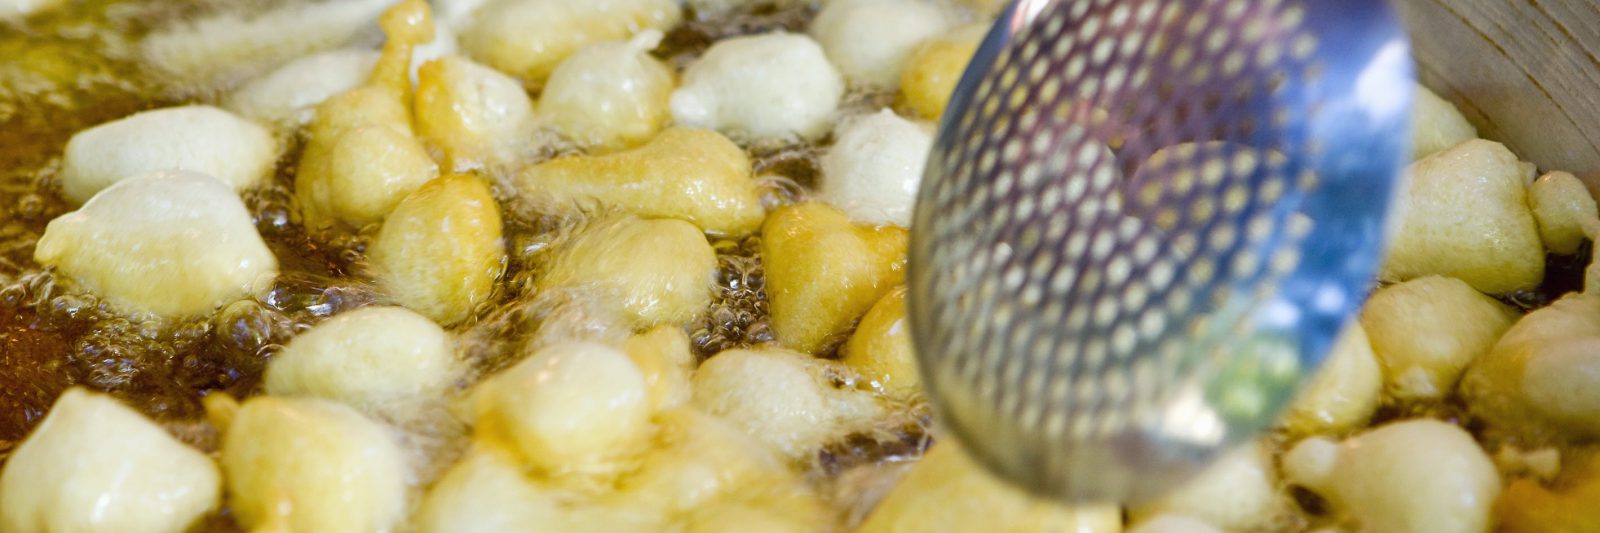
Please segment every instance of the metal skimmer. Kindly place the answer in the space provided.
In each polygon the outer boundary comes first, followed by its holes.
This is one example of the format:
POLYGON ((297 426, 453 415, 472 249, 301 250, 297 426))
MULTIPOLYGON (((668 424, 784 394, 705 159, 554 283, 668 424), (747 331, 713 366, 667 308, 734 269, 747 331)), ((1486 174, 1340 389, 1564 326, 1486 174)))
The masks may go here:
POLYGON ((1002 14, 955 91, 930 159, 915 213, 909 273, 911 325, 924 381, 942 422, 975 458, 1002 477, 1040 494, 1068 500, 1138 502, 1157 497, 1268 424, 1318 364, 1370 288, 1382 248, 1391 199, 1409 156, 1412 69, 1408 41, 1383 0, 1020 0, 1002 14))

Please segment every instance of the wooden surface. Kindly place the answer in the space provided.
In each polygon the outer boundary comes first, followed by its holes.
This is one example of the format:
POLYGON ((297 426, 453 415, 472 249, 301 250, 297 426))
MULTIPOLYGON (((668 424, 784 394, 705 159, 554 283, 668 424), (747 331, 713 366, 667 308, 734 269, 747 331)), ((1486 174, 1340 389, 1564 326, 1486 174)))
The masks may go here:
POLYGON ((1600 193, 1600 0, 1395 0, 1395 5, 1410 31, 1422 82, 1458 106, 1478 128, 1481 136, 1503 142, 1517 154, 1538 164, 1541 170, 1567 170, 1582 177, 1593 192, 1600 193))

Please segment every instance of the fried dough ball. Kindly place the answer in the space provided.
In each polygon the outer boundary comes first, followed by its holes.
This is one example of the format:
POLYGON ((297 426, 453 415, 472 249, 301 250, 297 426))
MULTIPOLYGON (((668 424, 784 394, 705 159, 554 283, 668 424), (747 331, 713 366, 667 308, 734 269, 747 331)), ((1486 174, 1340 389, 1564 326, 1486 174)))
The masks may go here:
POLYGON ((440 397, 462 376, 464 369, 456 358, 448 333, 427 318, 400 307, 374 306, 339 314, 294 337, 270 362, 264 377, 265 393, 277 396, 312 396, 343 402, 367 414, 390 420, 405 419, 421 402, 440 397))
POLYGON ((761 247, 765 271, 772 327, 779 343, 788 348, 810 353, 822 349, 848 331, 851 325, 894 287, 903 281, 908 231, 892 226, 869 226, 853 224, 838 210, 817 202, 783 207, 773 213, 763 225, 761 247))
POLYGON ((1465 118, 1455 106, 1424 86, 1416 85, 1413 115, 1412 141, 1413 145, 1413 159, 1419 160, 1477 137, 1477 131, 1465 118))
POLYGON ((1600 530, 1600 507, 1593 504, 1600 499, 1600 455, 1596 455, 1577 467, 1555 486, 1548 488, 1533 480, 1521 479, 1511 482, 1494 505, 1494 512, 1499 530, 1508 533, 1558 532, 1580 532, 1600 530))
POLYGON ((1326 433, 1342 433, 1366 424, 1378 407, 1383 384, 1381 369, 1367 333, 1359 321, 1352 321, 1339 336, 1318 372, 1301 390, 1280 420, 1279 425, 1292 435, 1304 435, 1326 433))
POLYGON ((354 89, 363 83, 377 63, 380 54, 376 51, 352 48, 346 48, 308 55, 294 60, 265 75, 254 79, 232 92, 225 101, 226 108, 257 121, 283 130, 292 131, 308 124, 313 120, 316 107, 330 97, 354 89))
POLYGON ((479 384, 472 394, 478 436, 508 442, 534 470, 548 476, 605 477, 625 470, 647 446, 654 429, 650 422, 651 401, 644 374, 622 350, 595 343, 569 342, 546 346, 519 363, 479 384))
POLYGON ((1545 174, 1536 180, 1528 190, 1528 201, 1539 227, 1540 235, 1547 249, 1558 254, 1569 255, 1575 253, 1586 239, 1600 231, 1600 213, 1593 198, 1579 179, 1567 172, 1556 171, 1545 174))
POLYGON ((58 531, 137 533, 183 532, 218 505, 221 493, 221 473, 209 457, 173 438, 160 426, 108 396, 74 387, 65 391, 33 433, 11 452, 0 480, 0 530, 21 532, 58 531))
POLYGON ((539 479, 525 475, 512 453, 493 446, 476 445, 427 493, 416 520, 417 529, 424 533, 519 533, 534 528, 538 530, 584 532, 640 532, 661 531, 666 518, 649 510, 599 504, 581 494, 559 488, 539 479))
POLYGON ((956 86, 989 27, 989 23, 979 23, 961 27, 944 35, 932 37, 920 44, 905 62, 899 82, 901 100, 923 119, 937 120, 941 117, 956 86))
POLYGON ((624 343, 623 350, 639 368, 648 386, 652 411, 657 412, 680 406, 689 401, 691 393, 690 380, 696 361, 690 349, 688 336, 680 328, 663 325, 631 337, 624 343))
POLYGON ((1408 171, 1410 176, 1395 208, 1400 227, 1379 276, 1386 281, 1402 281, 1433 274, 1457 278, 1486 294, 1500 294, 1535 287, 1544 276, 1544 251, 1535 219, 1528 207, 1526 188, 1533 171, 1502 145, 1491 141, 1471 140, 1415 162, 1408 171))
POLYGON ((423 64, 419 72, 413 111, 419 136, 445 153, 445 168, 456 172, 514 161, 518 149, 534 126, 533 104, 518 81, 492 69, 458 56, 446 56, 423 64))
POLYGON ((72 202, 80 205, 102 190, 123 179, 159 171, 182 170, 214 176, 237 191, 253 188, 273 172, 279 148, 271 134, 261 126, 219 108, 202 105, 192 105, 141 112, 78 132, 68 142, 63 155, 61 178, 62 195, 72 202))
POLYGON ((675 83, 675 76, 672 70, 648 53, 661 42, 663 34, 655 29, 636 34, 631 40, 596 43, 578 51, 561 63, 551 75, 541 94, 538 114, 559 132, 582 145, 610 148, 634 145, 647 140, 662 128, 670 117, 668 105, 675 83))
POLYGON ((715 253, 704 235, 691 223, 673 219, 642 219, 625 216, 600 222, 583 230, 558 250, 541 276, 536 278, 536 287, 542 291, 562 289, 594 291, 603 301, 620 305, 632 326, 640 330, 664 324, 683 325, 697 317, 709 306, 717 262, 715 253))
POLYGON ((370 259, 374 275, 380 286, 400 304, 447 327, 468 318, 490 297, 495 281, 504 270, 505 251, 501 236, 502 224, 498 206, 482 179, 472 175, 451 174, 427 183, 402 200, 384 223, 370 247, 370 259))
POLYGON ((1192 517, 1218 528, 1230 531, 1280 531, 1294 529, 1295 516, 1292 502, 1278 488, 1278 481, 1270 450, 1264 443, 1252 442, 1223 456, 1198 475, 1160 500, 1133 510, 1133 518, 1137 521, 1164 515, 1176 515, 1192 517))
POLYGON ((317 229, 342 224, 357 228, 382 220, 405 196, 439 174, 439 170, 413 132, 411 111, 412 87, 409 72, 413 49, 432 38, 433 25, 427 4, 420 0, 405 0, 386 12, 379 23, 389 37, 369 79, 361 86, 328 99, 319 104, 295 178, 296 201, 307 227, 317 229))
POLYGON ((650 218, 677 218, 691 222, 708 232, 730 235, 748 234, 758 227, 765 216, 756 182, 751 179, 751 163, 744 151, 726 137, 710 130, 669 128, 644 145, 625 151, 603 155, 577 155, 558 158, 535 165, 523 171, 517 178, 518 192, 531 198, 542 198, 556 209, 572 210, 582 204, 595 203, 650 218))
POLYGON ((1019 490, 992 477, 980 466, 974 462, 951 440, 944 440, 933 446, 868 517, 857 531, 861 533, 959 532, 980 531, 1007 532, 1069 531, 1080 533, 1119 533, 1122 529, 1120 509, 1113 505, 1099 505, 1068 507, 1033 498, 1019 490))
POLYGON ((790 459, 797 459, 811 454, 828 439, 842 436, 880 415, 883 409, 872 397, 861 391, 832 387, 826 377, 827 363, 803 354, 777 349, 751 350, 736 349, 721 352, 703 363, 693 376, 693 404, 723 418, 790 459))
POLYGON ((367 419, 346 405, 322 399, 261 396, 246 401, 238 408, 224 434, 221 462, 226 474, 231 508, 242 525, 251 530, 317 531, 381 531, 395 527, 404 516, 407 467, 393 435, 383 426, 367 419))
POLYGON ((678 125, 715 129, 733 135, 767 139, 799 138, 813 140, 824 135, 831 125, 844 92, 844 82, 817 43, 805 35, 776 32, 726 39, 716 42, 684 72, 682 83, 670 98, 671 114, 678 125))
POLYGON ((822 200, 842 210, 855 221, 868 224, 889 224, 910 228, 912 211, 933 140, 931 126, 910 121, 895 115, 892 110, 884 109, 875 113, 843 120, 835 131, 835 143, 820 160, 823 177, 818 196, 822 200))
POLYGON ((842 349, 842 362, 860 374, 873 389, 896 397, 907 398, 918 394, 922 389, 911 342, 909 326, 906 319, 905 286, 900 286, 892 290, 871 307, 842 349))
POLYGON ((1384 369, 1385 389, 1398 399, 1441 399, 1453 391, 1461 374, 1473 360, 1487 352, 1517 318, 1517 313, 1509 307, 1476 291, 1460 280, 1436 276, 1428 276, 1383 288, 1373 294, 1362 311, 1361 321, 1369 333, 1373 349, 1384 369))
POLYGON ((137 54, 143 65, 154 72, 150 78, 170 92, 193 94, 226 88, 310 53, 335 49, 349 44, 370 27, 372 20, 393 4, 395 0, 349 0, 329 2, 293 2, 256 14, 246 9, 224 10, 217 14, 189 22, 158 29, 144 37, 138 44, 137 54))
POLYGON ((462 34, 461 46, 475 59, 522 80, 526 86, 540 87, 564 59, 587 45, 605 41, 623 39, 647 29, 666 30, 676 25, 682 17, 678 3, 672 0, 600 0, 577 2, 566 0, 491 0, 475 11, 470 25, 462 34))
POLYGON ((236 193, 226 184, 208 175, 169 170, 125 179, 99 193, 77 210, 63 215, 50 222, 35 248, 34 259, 43 265, 55 267, 82 288, 122 308, 170 317, 201 315, 236 300, 263 293, 271 287, 277 272, 277 261, 255 229, 250 214, 236 193))
POLYGON ((650 508, 673 514, 686 512, 714 501, 725 499, 741 490, 777 485, 797 485, 799 481, 776 453, 751 436, 722 419, 692 407, 680 407, 661 412, 655 419, 659 427, 650 452, 645 456, 637 470, 620 479, 614 501, 623 505, 650 508))
POLYGON ((1491 505, 1500 491, 1500 479, 1493 463, 1467 432, 1455 426, 1431 419, 1415 419, 1383 425, 1337 443, 1322 437, 1311 437, 1294 446, 1283 459, 1284 476, 1292 483, 1299 484, 1330 500, 1335 509, 1361 526, 1362 530, 1394 532, 1477 533, 1489 530, 1491 505))
POLYGON ((954 23, 953 16, 935 3, 918 0, 831 0, 825 4, 811 24, 810 32, 822 46, 830 60, 852 85, 893 89, 900 80, 904 64, 920 44, 949 30, 954 23))
POLYGON ((1570 294, 1543 308, 1531 312, 1513 325, 1486 354, 1474 361, 1462 378, 1461 393, 1473 413, 1485 420, 1494 431, 1522 437, 1532 442, 1600 437, 1600 396, 1593 384, 1600 374, 1600 298, 1589 292, 1570 294))

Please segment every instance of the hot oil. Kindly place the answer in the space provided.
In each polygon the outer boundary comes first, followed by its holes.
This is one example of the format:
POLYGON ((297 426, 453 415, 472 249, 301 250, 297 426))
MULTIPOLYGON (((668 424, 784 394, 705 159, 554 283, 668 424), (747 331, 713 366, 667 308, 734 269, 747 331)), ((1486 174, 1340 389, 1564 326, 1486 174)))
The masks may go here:
MULTIPOLYGON (((31 260, 35 243, 50 220, 72 209, 56 193, 61 148, 75 131, 146 109, 180 103, 163 99, 129 58, 128 43, 166 19, 191 15, 206 2, 175 6, 155 0, 89 0, 56 17, 35 18, 26 29, 0 29, 0 82, 25 78, 30 84, 0 83, 0 460, 43 417, 62 390, 75 384, 110 393, 159 421, 178 437, 208 452, 218 448, 218 431, 205 420, 200 398, 215 391, 242 398, 257 394, 266 364, 291 338, 327 318, 362 306, 386 303, 366 273, 366 247, 375 227, 311 235, 295 220, 292 185, 302 139, 291 139, 273 180, 243 196, 258 230, 280 263, 280 276, 266 295, 226 306, 211 316, 172 322, 137 318, 72 288, 31 260), (27 51, 23 61, 6 51, 27 51)), ((507 169, 490 172, 504 215, 508 262, 490 300, 465 323, 451 328, 473 372, 457 389, 463 393, 475 380, 518 362, 534 344, 560 337, 626 337, 588 294, 540 294, 533 289, 540 263, 583 223, 549 215, 516 199, 507 169)), ((759 235, 735 238, 708 234, 718 259, 713 301, 702 320, 688 327, 694 352, 702 360, 726 349, 756 346, 772 342, 759 235)), ((893 409, 904 414, 876 429, 843 438, 820 451, 809 471, 819 486, 854 484, 852 472, 917 456, 928 442, 926 407, 909 403, 893 409)), ((813 4, 782 8, 759 6, 717 18, 693 15, 671 33, 656 54, 681 69, 717 38, 778 29, 802 32, 817 9, 813 4)), ((830 139, 814 143, 745 143, 763 190, 763 204, 769 209, 805 201, 821 177, 819 159, 830 139)), ((427 455, 419 484, 434 476, 459 452, 465 428, 441 422, 430 427, 405 427, 407 438, 427 455)), ((893 102, 892 93, 853 90, 846 98, 847 111, 874 111, 893 102)), ((560 142, 529 141, 539 146, 523 164, 575 151, 560 142)), ((201 526, 201 530, 237 530, 225 509, 201 526)), ((846 376, 834 386, 860 386, 846 376)))

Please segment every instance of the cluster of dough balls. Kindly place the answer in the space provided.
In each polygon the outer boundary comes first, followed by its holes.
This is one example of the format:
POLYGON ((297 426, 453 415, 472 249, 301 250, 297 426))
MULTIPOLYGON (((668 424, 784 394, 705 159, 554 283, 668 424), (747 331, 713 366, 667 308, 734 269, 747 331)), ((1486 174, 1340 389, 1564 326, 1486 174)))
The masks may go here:
MULTIPOLYGON (((51 222, 34 255, 74 285, 131 312, 178 318, 203 315, 270 289, 278 269, 239 195, 270 178, 287 139, 303 131, 307 141, 295 173, 295 202, 309 228, 371 231, 366 270, 388 302, 334 316, 293 338, 268 364, 262 395, 239 402, 217 392, 204 400, 222 443, 216 460, 170 437, 160 426, 107 395, 69 390, 0 472, 0 530, 183 531, 224 504, 246 529, 306 531, 512 531, 535 524, 555 530, 816 531, 838 526, 828 497, 801 474, 828 444, 880 430, 921 393, 906 316, 905 267, 911 212, 937 120, 988 22, 965 24, 963 8, 922 0, 829 0, 804 32, 777 31, 720 39, 679 73, 652 55, 686 11, 669 0, 465 0, 441 3, 438 23, 420 0, 389 7, 379 24, 389 37, 380 52, 352 45, 352 34, 389 4, 359 1, 211 20, 148 37, 141 45, 151 64, 198 86, 260 74, 226 95, 219 107, 195 105, 144 112, 81 132, 65 148, 62 195, 81 208, 51 222), (495 298, 510 256, 502 239, 504 195, 577 222, 539 253, 528 290, 600 301, 621 337, 541 335, 513 348, 515 363, 487 376, 473 376, 449 328, 469 326, 495 298), (773 343, 724 351, 698 363, 686 332, 712 307, 719 264, 709 236, 758 237, 773 343), (816 195, 772 207, 745 145, 821 143, 816 195), (436 480, 415 457, 430 416, 459 421, 464 443, 436 480), (541 131, 553 132, 580 151, 526 165, 541 131), (897 107, 860 112, 846 109, 847 91, 894 94, 897 107), (305 24, 308 42, 288 43, 274 32, 305 24), (221 46, 184 48, 222 33, 221 46), (230 65, 247 48, 260 57, 230 65)), ((1482 138, 1448 102, 1420 88, 1413 164, 1399 203, 1396 238, 1375 294, 1283 417, 1273 438, 1249 442, 1162 499, 1131 508, 1058 505, 1034 500, 988 476, 949 438, 931 448, 860 522, 860 531, 1072 530, 1131 531, 1272 531, 1320 524, 1376 531, 1483 532, 1496 522, 1511 531, 1594 526, 1598 468, 1554 450, 1600 437, 1600 314, 1600 265, 1591 265, 1586 288, 1524 317, 1498 299, 1541 283, 1546 253, 1573 254, 1600 231, 1596 205, 1574 175, 1537 172, 1502 145, 1482 138), (1463 428, 1420 415, 1368 427, 1382 405, 1422 414, 1455 398, 1496 431, 1543 451, 1491 455, 1463 428), (1309 517, 1293 502, 1290 485, 1326 500, 1326 516, 1309 517)), ((750 9, 752 1, 688 0, 700 15, 750 9)), ((996 3, 979 0, 966 8, 991 15, 996 3)))

